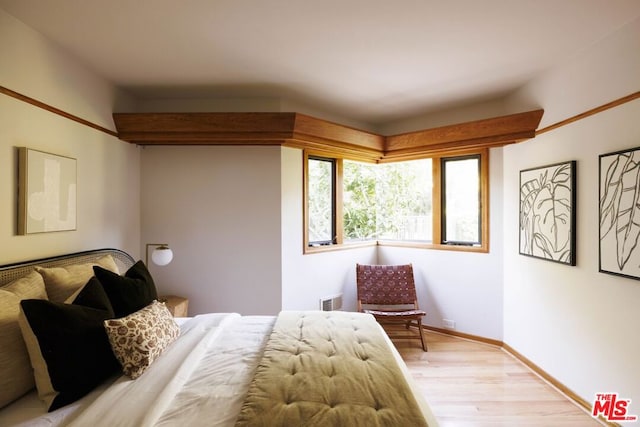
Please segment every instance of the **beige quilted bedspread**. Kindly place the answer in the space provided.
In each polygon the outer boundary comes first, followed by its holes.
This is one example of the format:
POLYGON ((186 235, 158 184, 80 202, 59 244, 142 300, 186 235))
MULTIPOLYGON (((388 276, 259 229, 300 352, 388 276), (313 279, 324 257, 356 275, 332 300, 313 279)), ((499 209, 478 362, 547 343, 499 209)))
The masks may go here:
POLYGON ((340 312, 281 312, 277 320, 235 426, 360 426, 364 427, 387 426, 410 427, 426 426, 426 422, 374 318, 368 314, 340 312))

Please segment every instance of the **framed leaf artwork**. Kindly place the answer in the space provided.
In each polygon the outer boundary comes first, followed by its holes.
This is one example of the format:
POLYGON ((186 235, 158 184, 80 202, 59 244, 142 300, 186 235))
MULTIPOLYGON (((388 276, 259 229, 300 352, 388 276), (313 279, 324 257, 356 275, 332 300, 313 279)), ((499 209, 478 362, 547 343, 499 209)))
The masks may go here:
POLYGON ((640 250, 638 246, 640 233, 640 147, 631 149, 599 155, 599 271, 602 272, 636 279, 640 279, 640 250))
POLYGON ((519 254, 574 266, 576 262, 576 237, 575 233, 576 211, 576 161, 559 163, 533 168, 520 171, 519 244, 519 254))

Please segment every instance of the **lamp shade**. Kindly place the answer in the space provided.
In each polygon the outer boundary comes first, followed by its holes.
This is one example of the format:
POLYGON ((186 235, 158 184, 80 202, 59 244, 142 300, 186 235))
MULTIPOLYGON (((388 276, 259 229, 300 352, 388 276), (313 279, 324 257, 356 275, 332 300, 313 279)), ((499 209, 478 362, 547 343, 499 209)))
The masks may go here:
POLYGON ((151 257, 154 264, 161 266, 167 265, 172 261, 173 257, 173 253, 171 249, 166 245, 162 245, 154 249, 151 257))

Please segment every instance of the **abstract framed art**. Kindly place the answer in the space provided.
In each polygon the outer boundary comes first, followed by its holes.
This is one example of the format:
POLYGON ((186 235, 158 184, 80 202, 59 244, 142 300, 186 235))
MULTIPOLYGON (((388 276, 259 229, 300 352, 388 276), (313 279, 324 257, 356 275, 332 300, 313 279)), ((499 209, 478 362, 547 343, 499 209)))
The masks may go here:
POLYGON ((605 273, 627 277, 640 280, 640 250, 638 246, 640 233, 640 147, 599 155, 599 271, 605 273))
POLYGON ((46 232, 76 230, 76 159, 43 152, 23 147, 18 147, 18 234, 21 235, 46 232))
POLYGON ((569 161, 524 170, 520 171, 519 236, 519 254, 574 266, 576 262, 576 235, 575 231, 576 215, 576 161, 569 161))

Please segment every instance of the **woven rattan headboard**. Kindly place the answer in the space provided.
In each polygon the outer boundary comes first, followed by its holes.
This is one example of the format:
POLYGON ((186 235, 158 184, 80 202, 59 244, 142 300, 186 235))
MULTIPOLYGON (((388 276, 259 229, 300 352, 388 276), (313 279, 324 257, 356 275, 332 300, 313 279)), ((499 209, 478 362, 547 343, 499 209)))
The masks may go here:
POLYGON ((123 273, 129 269, 136 261, 126 252, 116 249, 108 249, 99 249, 74 253, 41 259, 28 261, 0 266, 0 286, 7 284, 19 278, 24 276, 33 270, 35 266, 52 267, 68 266, 74 264, 88 263, 93 262, 105 255, 111 255, 119 269, 123 273))

